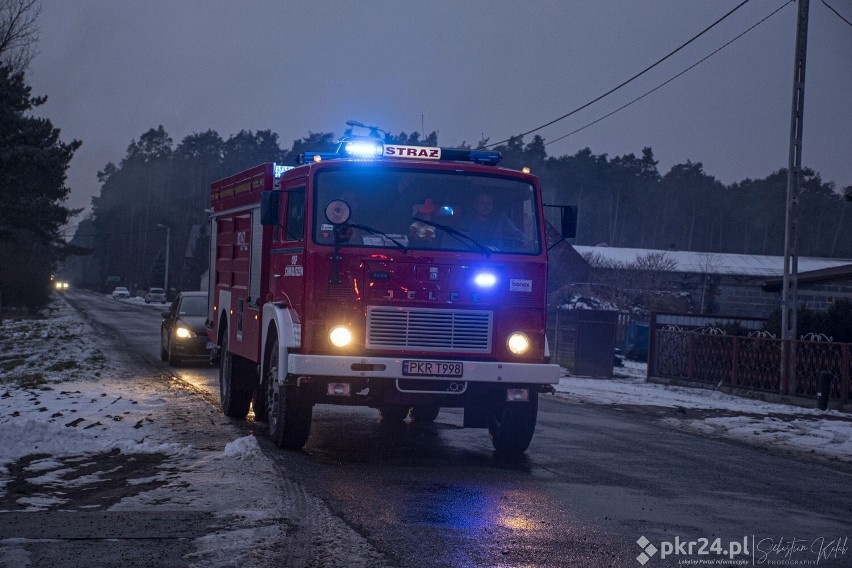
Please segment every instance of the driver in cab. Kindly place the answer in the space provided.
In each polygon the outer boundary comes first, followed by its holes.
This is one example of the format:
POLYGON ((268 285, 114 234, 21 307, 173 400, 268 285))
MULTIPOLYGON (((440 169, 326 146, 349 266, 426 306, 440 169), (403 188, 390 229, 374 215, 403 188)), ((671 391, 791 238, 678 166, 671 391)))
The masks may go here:
POLYGON ((503 213, 495 212, 494 195, 486 191, 479 191, 474 195, 471 210, 465 219, 462 230, 477 242, 491 249, 504 249, 521 248, 529 244, 529 240, 525 234, 513 224, 511 220, 503 213))

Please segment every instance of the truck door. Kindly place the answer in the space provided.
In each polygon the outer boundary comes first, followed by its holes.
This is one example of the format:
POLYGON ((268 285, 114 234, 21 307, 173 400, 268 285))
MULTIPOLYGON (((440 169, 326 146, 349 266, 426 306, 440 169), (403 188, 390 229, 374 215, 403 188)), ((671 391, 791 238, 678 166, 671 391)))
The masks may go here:
POLYGON ((305 187, 300 187, 287 190, 283 192, 280 222, 271 253, 271 288, 276 300, 282 300, 298 313, 302 314, 304 287, 305 233, 305 187))

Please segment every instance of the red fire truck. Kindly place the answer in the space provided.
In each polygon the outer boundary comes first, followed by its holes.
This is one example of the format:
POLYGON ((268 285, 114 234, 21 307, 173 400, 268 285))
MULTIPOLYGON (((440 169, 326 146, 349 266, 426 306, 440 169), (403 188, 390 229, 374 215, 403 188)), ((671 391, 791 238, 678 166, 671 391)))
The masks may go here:
POLYGON ((244 419, 252 408, 279 447, 300 448, 308 441, 314 404, 361 405, 379 409, 383 421, 433 422, 443 406, 464 408, 464 426, 487 428, 498 453, 522 453, 527 449, 535 429, 539 393, 549 391, 560 378, 560 366, 550 363, 545 328, 547 261, 541 191, 536 176, 497 167, 498 152, 382 144, 379 139, 345 139, 336 152, 303 154, 295 168, 266 163, 214 183, 211 189, 212 208, 208 332, 219 367, 222 411, 229 416, 244 419))

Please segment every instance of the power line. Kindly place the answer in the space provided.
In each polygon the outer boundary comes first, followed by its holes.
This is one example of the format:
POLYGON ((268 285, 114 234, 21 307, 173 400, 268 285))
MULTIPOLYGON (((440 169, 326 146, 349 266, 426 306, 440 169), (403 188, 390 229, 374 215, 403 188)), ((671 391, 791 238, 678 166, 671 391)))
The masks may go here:
POLYGON ((625 81, 601 95, 577 108, 551 121, 532 129, 504 140, 483 146, 485 148, 493 147, 527 135, 542 129, 575 114, 580 111, 599 101, 630 83, 671 57, 696 40, 745 5, 750 0, 743 0, 741 3, 696 35, 654 63, 625 81))
POLYGON ((834 8, 827 3, 826 0, 822 0, 822 3, 833 12, 842 20, 851 26, 852 26, 852 22, 851 22, 844 17, 834 8))
POLYGON ((630 106, 651 94, 685 74, 717 53, 742 37, 773 16, 795 0, 790 0, 759 21, 738 35, 692 65, 657 86, 609 113, 569 133, 547 142, 545 146, 555 143, 594 125, 630 106))

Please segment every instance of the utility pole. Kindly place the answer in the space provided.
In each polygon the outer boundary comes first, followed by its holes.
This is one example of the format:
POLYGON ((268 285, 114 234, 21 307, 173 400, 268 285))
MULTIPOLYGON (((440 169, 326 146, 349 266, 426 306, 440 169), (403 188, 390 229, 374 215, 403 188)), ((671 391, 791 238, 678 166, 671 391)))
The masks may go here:
POLYGON ((787 190, 782 309, 782 340, 795 340, 797 332, 797 313, 798 301, 797 284, 798 266, 799 190, 801 179, 802 136, 804 109, 804 96, 809 0, 798 0, 797 32, 795 49, 793 89, 787 190))
POLYGON ((166 239, 165 260, 164 283, 164 291, 168 299, 169 292, 168 286, 169 268, 170 239, 170 227, 158 223, 157 226, 166 230, 166 239))

